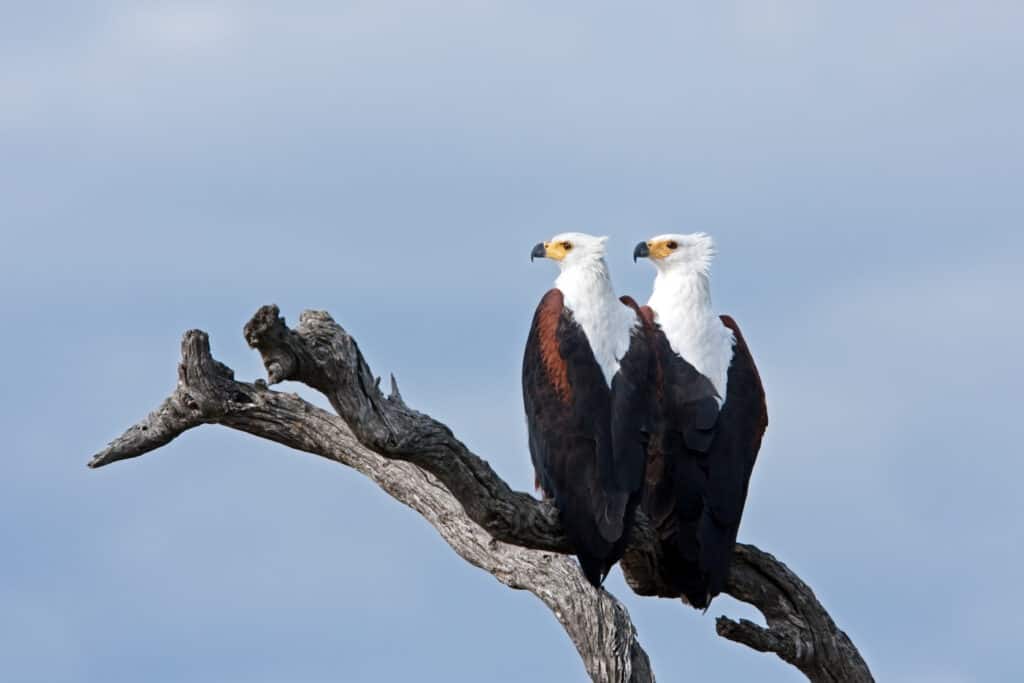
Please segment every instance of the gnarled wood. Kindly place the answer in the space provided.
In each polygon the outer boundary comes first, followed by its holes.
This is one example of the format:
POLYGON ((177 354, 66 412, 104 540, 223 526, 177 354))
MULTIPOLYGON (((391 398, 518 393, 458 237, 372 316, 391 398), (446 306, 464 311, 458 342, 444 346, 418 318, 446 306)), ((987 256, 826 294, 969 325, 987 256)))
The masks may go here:
MULTIPOLYGON (((230 369, 212 358, 206 333, 194 330, 184 335, 178 385, 160 407, 111 443, 90 462, 91 468, 152 452, 195 425, 217 423, 348 465, 375 481, 385 492, 423 515, 461 557, 513 588, 531 591, 552 610, 575 645, 593 681, 653 681, 655 677, 626 610, 610 593, 592 588, 567 554, 572 552, 551 505, 511 489, 484 460, 472 453, 445 425, 405 405, 392 378, 392 393, 385 397, 353 339, 326 312, 305 311, 296 330, 288 329, 275 306, 263 306, 245 326, 245 340, 262 354, 270 383, 298 380, 324 393, 338 414, 327 413, 295 395, 270 390, 264 382, 236 382, 230 369)), ((807 586, 781 563, 752 546, 737 545, 737 557, 727 592, 764 613, 769 627, 719 618, 718 634, 762 651, 772 652, 802 670, 811 681, 872 681, 870 672, 850 640, 840 631, 807 586)), ((622 564, 630 588, 639 594, 675 597, 659 573, 658 547, 650 524, 640 515, 622 564)))
MULTIPOLYGON (((593 681, 654 682, 654 677, 627 611, 610 593, 593 589, 567 555, 499 542, 468 517, 458 500, 431 473, 413 464, 386 458, 362 445, 344 421, 293 394, 271 391, 264 382, 247 383, 235 381, 231 370, 212 358, 206 333, 195 330, 185 333, 177 387, 160 407, 112 442, 88 464, 95 468, 153 451, 190 429, 209 422, 224 425, 347 465, 374 480, 386 493, 420 513, 461 557, 511 587, 530 591, 547 605, 568 633, 593 681)), ((546 506, 532 500, 535 509, 524 517, 551 515, 546 506)))
POLYGON ((818 601, 810 587, 786 566, 771 555, 749 545, 737 544, 727 592, 737 599, 754 605, 766 618, 768 629, 743 619, 739 622, 723 617, 717 618, 716 629, 720 636, 760 651, 773 653, 802 671, 808 679, 817 683, 873 683, 873 678, 866 663, 846 633, 839 629, 831 617, 818 601))

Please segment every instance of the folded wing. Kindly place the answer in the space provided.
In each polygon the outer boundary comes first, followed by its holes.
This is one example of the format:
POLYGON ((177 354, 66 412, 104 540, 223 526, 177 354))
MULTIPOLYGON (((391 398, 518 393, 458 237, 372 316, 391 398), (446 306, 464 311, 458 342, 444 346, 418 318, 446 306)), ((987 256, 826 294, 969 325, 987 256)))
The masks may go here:
POLYGON ((558 289, 547 292, 537 309, 526 345, 523 367, 523 391, 531 455, 539 488, 554 502, 588 581, 598 586, 623 552, 634 510, 639 503, 645 460, 641 424, 650 411, 640 403, 646 397, 646 375, 637 378, 633 373, 648 373, 647 337, 638 328, 610 388, 582 329, 573 319, 558 289))

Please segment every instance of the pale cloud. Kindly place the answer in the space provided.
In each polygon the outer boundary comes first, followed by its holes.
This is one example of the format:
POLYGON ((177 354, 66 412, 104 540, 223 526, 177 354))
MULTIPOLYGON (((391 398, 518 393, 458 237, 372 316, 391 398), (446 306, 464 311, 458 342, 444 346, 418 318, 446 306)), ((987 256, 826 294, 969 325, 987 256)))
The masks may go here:
POLYGON ((745 37, 752 40, 784 46, 802 34, 806 34, 816 29, 821 16, 825 11, 821 4, 812 0, 737 0, 726 5, 731 6, 737 31, 745 37))
POLYGON ((176 56, 202 56, 220 53, 228 49, 239 39, 244 16, 239 14, 227 3, 170 2, 150 4, 132 4, 111 16, 107 28, 110 40, 119 48, 133 52, 152 53, 176 56))

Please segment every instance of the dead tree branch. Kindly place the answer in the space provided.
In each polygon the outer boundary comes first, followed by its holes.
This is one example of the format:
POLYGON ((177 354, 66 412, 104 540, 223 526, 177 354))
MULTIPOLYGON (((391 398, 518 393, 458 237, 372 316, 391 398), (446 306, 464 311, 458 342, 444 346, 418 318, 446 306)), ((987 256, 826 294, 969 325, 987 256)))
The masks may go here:
MULTIPOLYGON (((390 396, 382 394, 354 339, 325 312, 306 311, 295 330, 288 328, 275 306, 263 306, 244 327, 246 342, 261 353, 271 385, 288 379, 302 382, 326 395, 337 415, 319 409, 295 395, 273 391, 263 382, 236 382, 232 371, 212 357, 206 333, 194 330, 184 334, 177 387, 156 410, 128 430, 90 461, 91 468, 154 451, 189 429, 204 424, 220 424, 339 462, 367 475, 388 494, 423 515, 459 555, 512 588, 531 591, 551 609, 575 645, 593 681, 654 681, 654 675, 626 609, 609 593, 591 588, 568 555, 572 551, 550 505, 509 487, 484 460, 471 452, 445 425, 406 406, 393 380, 390 396)), ((739 545, 728 593, 757 607, 766 617, 767 627, 720 618, 716 628, 722 636, 761 651, 772 652, 800 669, 812 682, 873 681, 868 668, 848 637, 838 628, 807 586, 781 562, 751 546, 739 545)), ((622 566, 628 582, 637 594, 674 597, 658 571, 657 545, 648 522, 640 518, 622 566)))

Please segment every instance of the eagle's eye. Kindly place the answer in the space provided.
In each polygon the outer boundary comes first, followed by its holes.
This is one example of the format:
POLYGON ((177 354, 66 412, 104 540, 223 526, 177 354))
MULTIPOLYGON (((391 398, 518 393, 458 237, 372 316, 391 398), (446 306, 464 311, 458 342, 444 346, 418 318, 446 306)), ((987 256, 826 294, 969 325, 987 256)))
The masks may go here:
POLYGON ((678 243, 675 241, 669 241, 666 246, 670 250, 674 250, 678 248, 678 243))
POLYGON ((568 241, 564 241, 561 245, 565 251, 570 251, 572 248, 572 243, 568 241))

